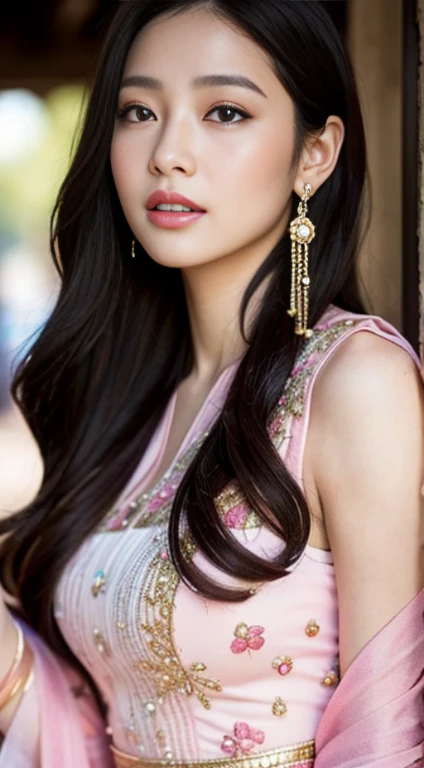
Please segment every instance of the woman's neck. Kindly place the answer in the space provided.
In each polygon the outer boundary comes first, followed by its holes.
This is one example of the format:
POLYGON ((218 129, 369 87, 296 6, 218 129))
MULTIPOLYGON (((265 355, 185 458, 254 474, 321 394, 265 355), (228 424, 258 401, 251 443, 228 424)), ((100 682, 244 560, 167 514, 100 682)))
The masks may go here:
MULTIPOLYGON (((228 257, 209 263, 182 270, 194 352, 194 363, 191 376, 199 381, 215 379, 226 368, 243 355, 248 347, 241 333, 239 318, 240 307, 244 292, 261 263, 244 257, 242 263, 235 263, 236 257, 228 257)), ((268 286, 270 276, 264 280, 250 300, 246 313, 246 330, 248 335, 255 317, 260 308, 263 296, 268 286)))

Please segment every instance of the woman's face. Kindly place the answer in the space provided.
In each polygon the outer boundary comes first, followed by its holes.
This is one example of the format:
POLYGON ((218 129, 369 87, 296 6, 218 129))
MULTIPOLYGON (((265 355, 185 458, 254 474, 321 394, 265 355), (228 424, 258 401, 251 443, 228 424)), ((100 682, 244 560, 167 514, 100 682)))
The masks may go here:
POLYGON ((156 262, 166 266, 184 268, 236 255, 264 259, 286 230, 295 175, 292 163, 295 142, 293 103, 273 71, 262 49, 232 26, 202 8, 172 17, 160 17, 141 30, 131 49, 125 67, 111 152, 112 172, 123 210, 134 236, 156 262), (179 193, 202 210, 200 214, 150 212, 148 198, 156 191, 179 193), (236 78, 238 82, 230 83, 228 78, 236 78))

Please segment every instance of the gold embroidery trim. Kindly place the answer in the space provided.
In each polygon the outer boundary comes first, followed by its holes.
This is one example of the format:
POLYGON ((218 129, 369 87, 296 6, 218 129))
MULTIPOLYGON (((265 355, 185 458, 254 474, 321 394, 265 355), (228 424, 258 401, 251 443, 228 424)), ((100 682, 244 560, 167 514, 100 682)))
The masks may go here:
MULTIPOLYGON (((310 768, 312 768, 315 755, 315 742, 311 741, 299 743, 287 747, 273 749, 268 751, 237 758, 229 757, 203 761, 194 761, 180 762, 176 760, 171 760, 172 768, 268 768, 284 766, 288 768, 307 768, 305 761, 310 761, 310 768)), ((170 765, 170 761, 143 760, 126 754, 111 746, 116 768, 163 768, 170 765)))
POLYGON ((146 619, 141 625, 141 629, 146 633, 148 647, 152 657, 136 663, 136 667, 141 671, 148 671, 152 673, 159 698, 167 696, 170 692, 196 696, 205 709, 211 709, 211 702, 204 690, 219 692, 223 689, 219 681, 203 675, 207 668, 205 664, 198 661, 185 668, 182 663, 173 640, 174 635, 173 616, 174 600, 179 581, 179 577, 172 563, 164 553, 158 553, 150 564, 146 580, 146 588, 143 597, 146 619))
MULTIPOLYGON (((314 334, 301 350, 291 374, 287 380, 282 395, 269 420, 269 430, 271 439, 278 450, 286 436, 290 415, 297 418, 302 417, 307 384, 315 366, 315 361, 308 362, 316 353, 324 353, 339 336, 361 321, 348 319, 340 321, 325 329, 317 328, 314 334)), ((138 518, 135 527, 143 527, 160 524, 166 522, 173 502, 173 496, 165 499, 159 507, 149 510, 149 506, 154 498, 160 496, 162 489, 168 489, 173 483, 177 484, 209 433, 209 428, 195 441, 175 464, 169 477, 163 477, 151 491, 135 497, 130 504, 130 510, 121 524, 114 527, 113 523, 115 518, 119 518, 119 509, 113 508, 103 520, 101 530, 108 532, 123 530, 133 518, 138 518)), ((220 514, 225 515, 237 504, 245 503, 242 491, 232 482, 216 497, 216 504, 220 514)), ((259 527, 260 520, 252 509, 248 509, 246 524, 239 527, 254 528, 259 527)))
MULTIPOLYGON (((141 606, 144 611, 144 620, 139 624, 146 636, 150 657, 137 662, 136 666, 141 672, 149 671, 153 676, 159 700, 171 693, 196 696, 206 710, 212 707, 207 691, 222 692, 220 681, 204 675, 208 667, 198 660, 186 668, 183 664, 174 642, 173 612, 175 595, 179 582, 179 577, 167 553, 158 551, 147 568, 146 584, 141 600, 141 606)), ((305 346, 295 366, 294 373, 289 379, 283 395, 271 418, 271 423, 280 418, 272 439, 277 448, 284 437, 289 414, 299 417, 302 413, 307 381, 314 367, 314 361, 308 362, 316 351, 325 351, 347 326, 344 321, 313 337, 305 346)), ((217 498, 216 503, 220 514, 224 515, 237 506, 246 504, 244 495, 236 483, 231 482, 217 498)), ((260 527, 261 521, 253 510, 247 510, 247 516, 243 527, 260 527)), ((176 471, 187 465, 193 454, 193 446, 176 465, 176 471)), ((192 557, 195 548, 187 536, 184 543, 186 557, 192 557)), ((158 511, 160 522, 164 521, 164 508, 158 511)), ((203 438, 196 442, 196 451, 203 438)), ((171 502, 167 501, 164 506, 167 510, 171 502)), ((235 765, 237 761, 231 760, 231 766, 235 765)), ((260 768, 257 766, 252 764, 250 768, 260 768)), ((173 482, 170 476, 166 482, 173 482)))
POLYGON ((242 506, 246 508, 246 516, 243 524, 227 526, 234 528, 246 530, 247 529, 255 529, 261 526, 261 520, 255 511, 251 508, 247 506, 245 497, 238 484, 233 480, 221 493, 215 497, 215 505, 221 517, 225 517, 232 510, 238 506, 242 506))
MULTIPOLYGON (((316 365, 316 360, 311 358, 318 353, 324 353, 338 337, 360 321, 346 320, 335 324, 328 329, 317 331, 305 345, 297 359, 292 373, 287 380, 282 396, 270 417, 268 430, 275 449, 279 450, 284 440, 287 436, 291 417, 299 418, 303 415, 307 385, 316 365)), ((237 522, 229 527, 237 529, 251 529, 261 527, 262 521, 253 509, 249 507, 242 491, 237 482, 231 481, 215 499, 215 504, 220 515, 224 518, 237 506, 245 506, 246 516, 242 524, 237 522)))

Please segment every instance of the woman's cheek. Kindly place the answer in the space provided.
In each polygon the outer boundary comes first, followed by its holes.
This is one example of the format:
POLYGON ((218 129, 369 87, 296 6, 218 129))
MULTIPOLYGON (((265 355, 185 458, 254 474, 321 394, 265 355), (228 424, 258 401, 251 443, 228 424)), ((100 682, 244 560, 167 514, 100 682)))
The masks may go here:
POLYGON ((141 176, 137 171, 138 164, 134 163, 134 156, 123 147, 118 145, 112 145, 111 156, 111 164, 112 174, 117 192, 122 205, 124 209, 136 203, 137 197, 140 201, 140 190, 137 190, 137 186, 141 184, 141 176))

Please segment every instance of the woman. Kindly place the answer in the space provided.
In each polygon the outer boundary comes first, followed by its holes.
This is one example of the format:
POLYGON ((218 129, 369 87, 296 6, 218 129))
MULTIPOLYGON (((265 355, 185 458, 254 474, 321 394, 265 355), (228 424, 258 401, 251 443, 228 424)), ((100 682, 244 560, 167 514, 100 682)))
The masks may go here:
POLYGON ((401 767, 422 764, 423 579, 418 562, 423 472, 423 398, 418 359, 405 340, 381 318, 365 314, 357 290, 356 265, 366 165, 363 127, 352 73, 337 32, 319 3, 268 0, 143 0, 119 4, 98 70, 75 158, 59 195, 52 234, 52 253, 63 280, 57 308, 13 380, 13 393, 38 442, 46 468, 35 501, 3 524, 2 585, 16 603, 3 606, 0 728, 5 735, 0 765, 24 768, 185 765, 265 768, 272 765, 401 767))

